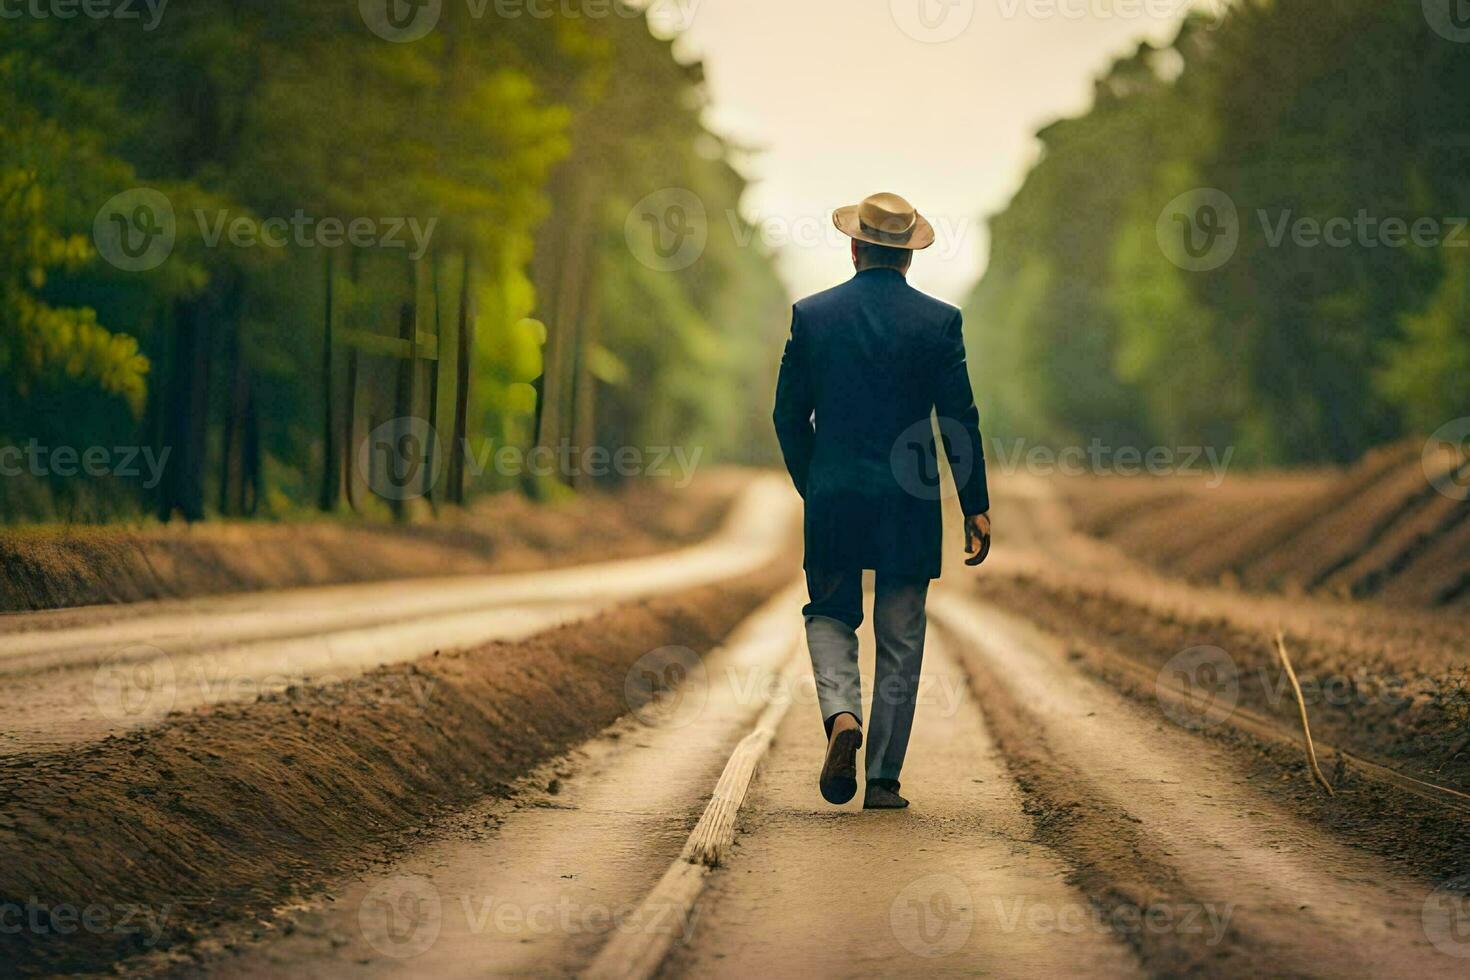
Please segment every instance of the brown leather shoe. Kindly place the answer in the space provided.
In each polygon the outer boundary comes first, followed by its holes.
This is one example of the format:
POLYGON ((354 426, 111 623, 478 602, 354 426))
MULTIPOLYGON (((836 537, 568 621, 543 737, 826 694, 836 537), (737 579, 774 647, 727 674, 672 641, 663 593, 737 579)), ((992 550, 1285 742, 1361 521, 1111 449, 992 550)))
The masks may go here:
POLYGON ((842 727, 834 725, 819 783, 819 788, 824 799, 831 804, 838 805, 846 803, 854 797, 857 785, 856 772, 856 755, 862 744, 862 729, 856 726, 842 727))
POLYGON ((864 809, 901 809, 909 806, 909 801, 899 795, 897 791, 898 785, 897 781, 877 780, 870 780, 865 789, 864 809))

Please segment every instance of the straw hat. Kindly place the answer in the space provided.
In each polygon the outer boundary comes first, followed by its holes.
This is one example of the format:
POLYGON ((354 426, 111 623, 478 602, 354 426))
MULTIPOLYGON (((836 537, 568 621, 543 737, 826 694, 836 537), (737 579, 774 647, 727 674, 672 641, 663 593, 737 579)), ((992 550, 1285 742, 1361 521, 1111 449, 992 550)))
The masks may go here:
POLYGON ((836 227, 849 237, 872 244, 914 250, 926 249, 936 240, 932 225, 902 197, 889 193, 879 193, 870 196, 859 204, 839 208, 833 214, 833 221, 836 227))

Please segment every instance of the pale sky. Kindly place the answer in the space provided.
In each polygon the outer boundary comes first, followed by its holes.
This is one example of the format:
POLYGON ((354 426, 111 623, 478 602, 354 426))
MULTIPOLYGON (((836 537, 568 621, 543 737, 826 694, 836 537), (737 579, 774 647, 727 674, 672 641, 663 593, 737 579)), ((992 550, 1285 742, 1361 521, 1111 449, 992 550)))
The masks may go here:
POLYGON ((741 168, 755 181, 743 204, 746 217, 761 224, 763 239, 779 246, 782 274, 795 296, 819 291, 852 275, 846 242, 830 225, 830 210, 880 190, 903 194, 936 225, 937 244, 918 256, 910 278, 918 287, 952 302, 962 302, 984 267, 986 217, 1006 204, 1037 153, 1034 131, 1060 116, 1081 112, 1090 104, 1093 80, 1114 57, 1127 53, 1143 37, 1166 41, 1191 3, 1204 7, 1214 0, 685 0, 680 54, 704 59, 714 103, 708 122, 716 131, 763 150, 741 168))

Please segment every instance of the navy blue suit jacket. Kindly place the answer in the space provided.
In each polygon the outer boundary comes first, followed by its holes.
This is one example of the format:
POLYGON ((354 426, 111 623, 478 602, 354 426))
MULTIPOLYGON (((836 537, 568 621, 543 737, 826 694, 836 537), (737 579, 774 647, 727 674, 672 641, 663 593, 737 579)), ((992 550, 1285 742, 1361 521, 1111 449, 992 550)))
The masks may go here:
POLYGON ((911 288, 902 272, 869 268, 842 285, 796 302, 777 387, 774 422, 787 468, 805 503, 806 568, 828 570, 874 569, 898 575, 935 578, 941 571, 942 486, 930 415, 935 409, 961 506, 966 515, 987 512, 989 505, 981 435, 966 363, 960 310, 911 288))

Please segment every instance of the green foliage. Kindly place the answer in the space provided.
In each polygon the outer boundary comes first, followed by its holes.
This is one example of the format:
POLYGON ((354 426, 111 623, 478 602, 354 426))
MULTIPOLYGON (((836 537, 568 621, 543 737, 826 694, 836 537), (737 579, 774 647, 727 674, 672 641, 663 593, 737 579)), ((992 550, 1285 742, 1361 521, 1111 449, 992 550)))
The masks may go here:
MULTIPOLYGON (((0 132, 0 390, 17 393, 4 406, 0 437, 83 446, 113 440, 172 448, 169 482, 136 504, 168 513, 283 513, 312 504, 338 471, 354 472, 353 439, 399 412, 397 361, 361 356, 353 425, 346 421, 347 354, 337 342, 327 391, 322 370, 330 292, 333 329, 397 337, 406 314, 419 332, 454 331, 462 317, 473 327, 467 433, 472 445, 531 444, 549 390, 566 402, 561 436, 576 428, 612 445, 657 436, 747 455, 757 451, 741 424, 763 391, 744 385, 769 349, 749 341, 778 333, 784 300, 767 255, 718 247, 684 274, 661 275, 637 266, 621 234, 630 203, 659 186, 690 186, 719 214, 736 207, 745 183, 721 156, 707 157, 701 69, 675 59, 670 41, 653 37, 642 17, 591 15, 564 3, 553 17, 498 17, 492 7, 446 3, 434 31, 412 43, 388 43, 366 28, 354 2, 299 0, 239 4, 208 0, 170 7, 156 29, 140 38, 114 20, 9 19, 0 49, 0 91, 9 105, 0 132), (93 220, 104 201, 135 186, 159 190, 172 203, 177 237, 170 256, 154 270, 128 273, 103 262, 90 243, 93 220), (299 215, 314 222, 403 218, 431 231, 421 256, 379 243, 338 245, 292 237, 279 247, 232 245, 232 229, 255 237, 299 215), (110 398, 132 409, 131 432, 101 406, 110 398), (69 395, 76 413, 56 411, 69 395)), ((427 366, 414 367, 413 414, 433 413, 448 438, 456 393, 442 385, 431 399, 427 366)), ((439 377, 452 378, 459 358, 450 344, 439 377)), ((477 485, 492 490, 508 483, 491 471, 477 485)))
POLYGON ((1378 388, 1385 399, 1401 407, 1407 423, 1420 431, 1432 431, 1448 419, 1470 414, 1470 339, 1470 257, 1460 255, 1451 260, 1446 254, 1446 270, 1436 293, 1422 312, 1407 314, 1402 319, 1403 337, 1388 347, 1384 365, 1377 375, 1378 388))
POLYGON ((1464 414, 1465 319, 1462 259, 1450 243, 1439 247, 1368 245, 1302 247, 1291 240, 1289 224, 1303 218, 1447 219, 1470 213, 1463 177, 1470 120, 1470 46, 1450 42, 1429 28, 1418 5, 1356 0, 1238 0, 1217 24, 1193 16, 1164 48, 1143 45, 1100 78, 1091 111, 1042 130, 1042 156, 1009 206, 992 220, 992 261, 969 306, 985 361, 977 368, 998 426, 1047 442, 1116 438, 1138 443, 1234 445, 1240 458, 1273 463, 1348 462, 1372 445, 1464 414), (1221 190, 1238 208, 1240 244, 1219 268, 1191 272, 1171 262, 1157 241, 1155 225, 1173 198, 1201 187, 1221 190), (1267 234, 1285 219, 1289 232, 1282 243, 1267 234))
POLYGON ((149 363, 133 337, 113 333, 101 325, 93 308, 57 306, 43 298, 51 270, 74 271, 93 259, 93 250, 86 236, 64 230, 65 216, 55 201, 62 191, 54 174, 86 165, 89 152, 18 98, 27 67, 19 55, 0 56, 0 95, 11 107, 0 123, 0 367, 18 393, 24 394, 38 383, 65 380, 91 384, 122 399, 136 415, 142 412, 149 363), (70 157, 71 168, 59 162, 70 157))

